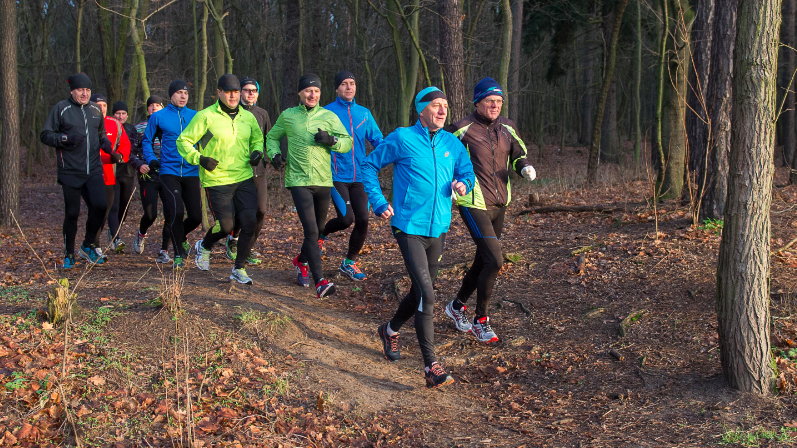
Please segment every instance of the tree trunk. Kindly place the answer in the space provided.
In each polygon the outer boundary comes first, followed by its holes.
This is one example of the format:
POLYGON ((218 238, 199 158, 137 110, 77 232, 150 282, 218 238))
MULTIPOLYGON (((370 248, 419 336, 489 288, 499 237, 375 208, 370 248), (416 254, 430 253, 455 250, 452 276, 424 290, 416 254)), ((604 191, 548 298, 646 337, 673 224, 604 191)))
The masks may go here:
POLYGON ((207 85, 208 61, 209 57, 207 29, 209 14, 208 8, 202 6, 202 16, 199 25, 199 59, 195 62, 195 66, 199 69, 194 71, 198 74, 198 78, 194 81, 198 83, 195 95, 196 110, 200 110, 204 108, 204 98, 207 85))
POLYGON ((82 39, 81 39, 83 27, 83 19, 85 7, 85 0, 77 0, 77 17, 76 24, 75 47, 76 69, 77 72, 82 72, 82 44, 81 46, 82 39))
POLYGON ((282 57, 282 83, 283 89, 281 97, 281 110, 286 109, 297 104, 297 98, 295 89, 298 79, 301 74, 299 64, 299 55, 300 51, 297 47, 300 41, 298 37, 300 32, 301 11, 299 3, 295 0, 285 0, 284 4, 285 12, 285 39, 283 40, 282 57))
POLYGON ((641 11, 640 0, 636 2, 636 21, 635 25, 636 41, 634 60, 634 114, 633 118, 634 124, 634 163, 637 164, 641 161, 642 145, 641 112, 642 56, 643 39, 642 38, 642 30, 641 11))
MULTIPOLYGON (((586 34, 585 42, 579 48, 581 55, 576 59, 583 62, 583 68, 581 72, 583 77, 580 83, 582 92, 579 96, 579 121, 578 144, 583 145, 590 145, 593 131, 593 122, 595 115, 598 79, 602 66, 600 55, 600 43, 603 39, 599 26, 592 23, 587 26, 591 29, 586 34)), ((598 9, 597 16, 593 22, 600 19, 602 11, 598 9)))
MULTIPOLYGON (((795 152, 797 148, 796 111, 797 104, 795 100, 795 71, 797 67, 797 55, 795 55, 795 49, 797 45, 797 39, 795 35, 795 14, 797 14, 797 0, 783 0, 783 23, 781 27, 782 39, 785 46, 781 47, 783 66, 783 74, 786 81, 783 85, 785 98, 784 98, 779 123, 781 127, 783 164, 792 168, 797 167, 795 152)), ((789 179, 790 184, 797 183, 797 172, 792 169, 789 179)))
POLYGON ((773 377, 771 365, 769 307, 770 213, 772 180, 774 172, 773 156, 776 114, 776 90, 778 37, 781 15, 781 0, 746 0, 739 3, 734 68, 734 86, 731 164, 734 168, 730 173, 728 199, 717 270, 717 299, 718 327, 722 370, 732 388, 764 395, 770 394, 773 377))
POLYGON ((509 86, 504 86, 504 88, 509 90, 509 117, 514 120, 518 120, 521 88, 520 82, 520 68, 522 49, 523 11, 523 0, 512 0, 512 57, 510 63, 511 67, 510 74, 510 81, 509 86))
POLYGON ((711 71, 708 87, 708 115, 711 121, 709 145, 707 149, 709 163, 706 174, 704 193, 700 210, 700 219, 723 219, 726 201, 731 141, 731 119, 734 63, 733 58, 736 29, 736 20, 737 0, 727 0, 722 7, 716 9, 712 38, 711 71))
POLYGON ((462 19, 460 0, 438 0, 439 26, 440 41, 439 39, 440 61, 444 76, 445 89, 449 105, 449 121, 461 119, 469 113, 470 109, 465 93, 464 50, 463 44, 462 19))
MULTIPOLYGON (((502 88, 507 89, 509 84, 508 83, 510 60, 512 53, 512 31, 513 25, 512 8, 509 0, 501 0, 502 21, 501 28, 501 56, 499 66, 498 81, 502 88)), ((502 109, 501 114, 507 116, 509 110, 506 104, 502 109)), ((505 89, 504 95, 506 101, 512 102, 510 97, 509 99, 505 89)), ((464 81, 464 72, 463 74, 463 83, 464 81)))
POLYGON ((100 6, 97 10, 98 16, 99 38, 101 44, 104 75, 106 80, 107 94, 112 103, 125 97, 123 93, 124 75, 125 70, 127 39, 128 33, 120 31, 122 27, 122 17, 130 17, 130 3, 125 7, 124 12, 118 14, 109 10, 109 4, 107 0, 97 0, 100 6))
MULTIPOLYGON (((686 112, 690 178, 695 180, 694 185, 690 185, 693 212, 699 211, 700 198, 705 194, 703 189, 706 170, 708 166, 708 154, 707 150, 709 134, 709 123, 707 97, 707 91, 711 68, 711 61, 712 33, 715 11, 714 0, 705 0, 697 3, 697 8, 695 22, 692 28, 692 51, 693 69, 689 74, 688 104, 690 109, 686 112)), ((693 217, 697 219, 698 213, 693 213, 693 217)))
MULTIPOLYGON (((150 90, 147 77, 147 73, 146 62, 141 39, 139 33, 138 17, 147 11, 143 8, 139 9, 140 5, 140 0, 131 0, 132 6, 130 12, 130 30, 135 58, 135 66, 137 70, 138 81, 142 90, 142 95, 145 100, 150 96, 150 90)), ((130 106, 133 107, 132 103, 130 106)))
MULTIPOLYGON (((618 131, 617 112, 617 83, 612 76, 608 93, 605 100, 604 117, 602 123, 600 150, 599 156, 601 162, 614 163, 618 163, 620 159, 620 140, 618 131)), ((603 20, 603 27, 604 41, 611 42, 613 30, 615 14, 615 10, 610 10, 603 20)), ((608 47, 605 54, 608 54, 608 47)))
POLYGON ((20 139, 19 104, 19 97, 17 67, 17 0, 0 0, 0 60, 4 61, 0 69, 2 73, 0 78, 3 100, 0 107, 2 111, 2 133, 0 143, 0 164, 3 168, 0 172, 0 225, 8 227, 14 224, 13 216, 19 216, 20 139))
POLYGON ((629 0, 620 0, 616 7, 610 43, 608 50, 608 55, 604 79, 602 84, 601 95, 599 99, 595 115, 593 131, 587 171, 587 179, 588 183, 593 184, 597 181, 597 171, 600 152, 601 134, 602 128, 599 124, 603 123, 606 101, 610 92, 611 86, 614 76, 616 61, 617 47, 624 11, 627 6, 629 0))

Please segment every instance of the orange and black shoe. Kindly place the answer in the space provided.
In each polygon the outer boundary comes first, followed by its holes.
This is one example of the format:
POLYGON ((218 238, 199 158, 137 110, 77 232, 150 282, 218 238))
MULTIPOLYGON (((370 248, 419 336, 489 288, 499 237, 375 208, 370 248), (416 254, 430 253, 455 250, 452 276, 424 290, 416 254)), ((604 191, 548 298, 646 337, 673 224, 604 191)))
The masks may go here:
POLYGON ((391 336, 387 334, 387 325, 390 324, 386 322, 378 327, 378 335, 383 345, 383 352, 386 359, 392 362, 401 358, 399 346, 399 332, 391 336))
POLYGON ((428 388, 433 388, 451 384, 455 382, 454 378, 449 374, 445 370, 439 363, 435 361, 429 366, 425 367, 425 374, 426 384, 428 388))

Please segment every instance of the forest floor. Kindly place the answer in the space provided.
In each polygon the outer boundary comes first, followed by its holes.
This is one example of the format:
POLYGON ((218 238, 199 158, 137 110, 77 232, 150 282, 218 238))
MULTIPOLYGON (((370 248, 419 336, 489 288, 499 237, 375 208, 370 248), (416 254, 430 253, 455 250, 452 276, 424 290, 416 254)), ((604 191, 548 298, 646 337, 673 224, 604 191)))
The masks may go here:
MULTIPOLYGON (((647 201, 651 187, 644 172, 603 166, 600 186, 583 188, 583 149, 551 150, 535 164, 541 179, 530 185, 517 180, 502 243, 508 259, 498 279, 491 317, 501 342, 487 346, 454 329, 442 306, 454 296, 475 247, 455 212, 438 279, 435 332, 438 355, 458 382, 436 391, 425 388, 412 321, 401 332, 402 360, 391 364, 383 358, 375 328, 390 317, 409 283, 397 248, 386 223, 374 218, 361 262, 370 279, 356 284, 333 273, 346 247, 348 232, 331 236, 323 262, 339 293, 321 300, 297 285, 290 261, 301 241, 301 228, 284 189, 275 189, 272 209, 256 247, 265 263, 247 268, 254 286, 229 283, 230 262, 215 250, 210 273, 198 271, 191 262, 181 276, 153 262, 159 241, 160 220, 151 230, 145 254, 112 254, 108 263, 89 270, 84 262, 70 272, 60 271, 62 203, 60 189, 52 181, 28 180, 23 191, 20 221, 25 237, 16 229, 0 230, 0 446, 267 446, 626 447, 789 446, 797 445, 797 247, 780 250, 797 235, 797 186, 784 186, 788 172, 778 169, 772 207, 772 343, 778 372, 777 389, 765 399, 730 390, 721 374, 714 295, 719 223, 693 225, 687 206, 670 202, 654 207, 647 201), (78 308, 70 325, 53 326, 42 319, 45 299, 59 277, 67 277, 76 289, 78 308), (554 211, 522 214, 532 193, 548 206, 611 205, 604 211, 554 211), (183 313, 175 319, 158 304, 160 295, 180 286, 183 313)), ((136 199, 122 233, 129 245, 141 209, 136 199)))

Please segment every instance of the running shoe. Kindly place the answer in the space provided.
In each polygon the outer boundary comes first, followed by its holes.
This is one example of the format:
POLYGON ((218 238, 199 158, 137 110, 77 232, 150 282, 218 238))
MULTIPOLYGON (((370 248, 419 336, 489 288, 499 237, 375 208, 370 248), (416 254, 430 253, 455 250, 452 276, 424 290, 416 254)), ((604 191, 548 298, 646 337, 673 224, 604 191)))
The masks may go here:
POLYGON ((80 247, 79 254, 84 259, 93 264, 103 264, 106 260, 101 251, 94 245, 83 245, 80 247))
POLYGON ((246 263, 250 265, 258 265, 262 263, 261 257, 263 256, 257 252, 253 250, 252 250, 246 260, 246 263))
POLYGON ((480 318, 474 319, 472 327, 472 332, 480 342, 490 343, 497 342, 499 339, 497 335, 493 332, 489 322, 489 317, 485 316, 480 318))
POLYGON ((237 248, 238 238, 234 238, 228 235, 225 241, 225 256, 230 260, 235 261, 237 257, 237 248))
POLYGON ((111 248, 117 253, 123 253, 126 246, 125 242, 121 239, 122 238, 116 237, 111 244, 111 248))
POLYGON ((319 238, 317 241, 317 242, 321 256, 325 254, 325 252, 324 246, 326 238, 319 238))
POLYGON ((195 257, 195 261, 197 268, 204 271, 208 271, 210 268, 210 260, 211 250, 206 249, 202 246, 203 240, 201 239, 197 241, 194 247, 196 253, 195 257))
POLYGON ((327 280, 322 278, 316 284, 316 289, 317 297, 321 298, 335 294, 335 287, 334 283, 330 282, 327 280))
POLYGON ((133 242, 133 249, 134 253, 141 254, 143 253, 145 246, 145 241, 147 237, 147 234, 142 234, 137 232, 133 242))
POLYGON ((233 267, 232 272, 229 278, 238 282, 238 283, 250 285, 253 283, 251 278, 247 274, 244 268, 237 269, 233 267))
POLYGON ((188 241, 183 241, 182 244, 181 243, 183 249, 186 256, 190 254, 191 248, 190 243, 189 245, 188 241))
POLYGON ((401 358, 399 346, 399 332, 391 336, 387 334, 387 330, 388 321, 378 327, 378 335, 383 345, 383 349, 384 357, 391 362, 399 360, 401 358))
POLYGON ((76 262, 74 255, 69 255, 65 256, 62 267, 64 269, 71 269, 75 266, 76 262))
POLYGON ((446 315, 451 318, 457 330, 464 332, 470 332, 472 329, 472 325, 469 321, 465 314, 467 307, 463 305, 460 310, 456 310, 453 306, 454 301, 451 301, 446 304, 445 311, 446 315))
POLYGON ((302 263, 298 261, 299 256, 297 255, 292 262, 296 268, 297 274, 297 284, 304 287, 310 287, 309 267, 308 263, 302 263))
POLYGON ((173 269, 181 269, 185 268, 185 265, 184 258, 180 256, 175 256, 173 260, 173 269))
POLYGON ((368 277, 360 270, 355 261, 345 258, 342 262, 338 270, 352 280, 357 281, 363 281, 368 277))
POLYGON ((445 370, 440 363, 435 361, 429 366, 425 368, 425 374, 426 384, 428 388, 434 388, 450 384, 455 382, 454 378, 449 374, 445 370))
POLYGON ((95 247, 95 250, 100 257, 103 261, 104 262, 108 260, 108 257, 104 253, 100 247, 95 247))
POLYGON ((172 260, 167 250, 160 250, 156 258, 156 262, 158 263, 165 264, 171 262, 172 260))

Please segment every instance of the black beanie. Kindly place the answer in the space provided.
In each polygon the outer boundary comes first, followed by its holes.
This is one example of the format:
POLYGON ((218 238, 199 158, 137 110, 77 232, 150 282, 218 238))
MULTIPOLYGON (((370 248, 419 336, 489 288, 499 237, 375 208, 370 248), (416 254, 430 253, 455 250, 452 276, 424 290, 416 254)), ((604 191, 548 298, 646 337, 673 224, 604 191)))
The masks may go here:
POLYGON ((92 95, 91 94, 90 101, 96 103, 101 102, 108 103, 108 101, 107 97, 103 94, 99 93, 96 93, 92 95))
POLYGON ((128 111, 128 108, 126 102, 122 101, 118 101, 113 104, 111 113, 113 114, 117 112, 118 111, 128 111))
POLYGON ((76 89, 85 88, 91 89, 92 86, 90 78, 84 73, 77 73, 70 76, 67 80, 71 91, 76 89))
POLYGON ((241 84, 239 80, 235 75, 231 74, 223 74, 219 79, 217 85, 218 89, 226 92, 231 91, 239 91, 241 88, 241 84))
POLYGON ((347 79, 351 79, 356 81, 356 79, 353 73, 349 71, 339 71, 335 76, 335 88, 339 87, 342 82, 347 79))
POLYGON ((146 104, 147 108, 151 105, 157 103, 162 105, 160 106, 164 106, 165 102, 165 100, 159 96, 157 95, 152 95, 147 99, 146 104))
POLYGON ((250 77, 242 77, 240 81, 240 85, 241 89, 248 85, 254 85, 259 92, 260 88, 259 83, 254 79, 250 77))
POLYGON ((188 90, 189 88, 188 84, 184 81, 180 80, 175 80, 171 82, 169 86, 168 91, 169 98, 171 98, 174 93, 180 90, 188 90))
POLYGON ((309 87, 316 87, 321 88, 321 81, 319 76, 313 73, 309 73, 302 76, 299 80, 298 85, 297 92, 301 91, 309 87))

